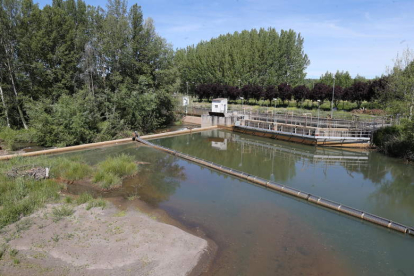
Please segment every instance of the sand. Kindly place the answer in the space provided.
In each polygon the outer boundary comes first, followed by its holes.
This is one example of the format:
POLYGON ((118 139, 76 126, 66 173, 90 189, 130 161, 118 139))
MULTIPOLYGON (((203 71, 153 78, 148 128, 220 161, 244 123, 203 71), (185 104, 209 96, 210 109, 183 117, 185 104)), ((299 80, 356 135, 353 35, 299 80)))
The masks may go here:
POLYGON ((86 210, 86 204, 74 207, 74 214, 59 221, 53 221, 52 210, 60 205, 50 205, 28 217, 2 230, 0 234, 0 245, 7 243, 9 247, 0 262, 0 275, 158 275, 193 275, 201 273, 205 266, 199 264, 209 262, 210 258, 209 246, 206 240, 186 232, 174 226, 158 221, 156 217, 133 208, 121 211, 111 204, 104 209, 97 208, 86 210), (19 250, 15 257, 10 254, 11 249, 19 250))

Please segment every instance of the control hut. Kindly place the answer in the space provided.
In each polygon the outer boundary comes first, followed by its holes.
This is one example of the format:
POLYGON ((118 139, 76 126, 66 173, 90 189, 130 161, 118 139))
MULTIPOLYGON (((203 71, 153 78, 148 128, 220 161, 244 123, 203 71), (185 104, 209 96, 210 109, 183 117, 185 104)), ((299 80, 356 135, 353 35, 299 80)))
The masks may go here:
POLYGON ((225 98, 216 98, 218 99, 213 99, 212 104, 212 110, 213 111, 209 112, 210 116, 226 117, 225 116, 226 112, 227 114, 228 104, 228 100, 225 98))

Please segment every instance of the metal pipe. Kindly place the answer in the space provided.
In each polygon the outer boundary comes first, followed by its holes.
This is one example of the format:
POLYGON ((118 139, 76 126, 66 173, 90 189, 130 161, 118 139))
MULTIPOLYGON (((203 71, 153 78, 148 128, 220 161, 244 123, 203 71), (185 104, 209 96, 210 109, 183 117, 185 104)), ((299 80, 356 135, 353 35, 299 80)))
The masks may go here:
POLYGON ((384 218, 350 207, 341 204, 336 202, 309 194, 293 188, 287 187, 265 179, 229 168, 191 156, 157 145, 145 140, 142 137, 135 140, 153 148, 169 153, 172 153, 176 156, 211 168, 237 177, 279 192, 293 196, 341 213, 381 226, 413 236, 414 236, 414 228, 384 218))

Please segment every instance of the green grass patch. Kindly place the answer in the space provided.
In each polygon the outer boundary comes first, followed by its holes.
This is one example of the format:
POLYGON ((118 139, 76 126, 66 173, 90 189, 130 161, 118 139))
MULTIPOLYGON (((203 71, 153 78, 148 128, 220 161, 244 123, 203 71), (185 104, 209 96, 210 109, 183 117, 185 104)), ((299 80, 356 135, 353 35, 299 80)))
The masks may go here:
POLYGON ((35 180, 19 178, 15 179, 9 179, 4 174, 0 174, 0 207, 0 229, 7 225, 18 221, 21 217, 28 216, 36 210, 44 206, 45 203, 55 200, 59 198, 60 185, 54 181, 48 180, 35 181, 35 180))
POLYGON ((87 164, 83 162, 75 160, 63 158, 57 158, 55 162, 55 166, 51 167, 51 173, 53 177, 62 178, 66 180, 78 180, 83 179, 92 174, 92 168, 87 164))
POLYGON ((98 199, 92 199, 92 200, 88 202, 88 204, 86 208, 86 210, 89 210, 96 207, 99 207, 103 209, 106 207, 107 202, 105 200, 101 198, 96 198, 98 199))
POLYGON ((93 200, 92 194, 91 196, 89 193, 83 193, 76 199, 76 203, 79 205, 86 203, 92 200, 93 200))
POLYGON ((53 221, 55 222, 59 221, 65 217, 71 216, 74 212, 74 209, 69 206, 65 205, 61 205, 63 206, 55 207, 54 207, 52 211, 53 221))
POLYGON ((122 185, 122 179, 123 177, 135 174, 138 170, 138 168, 132 156, 123 154, 116 157, 111 157, 102 162, 97 165, 97 171, 93 178, 93 182, 98 184, 101 188, 106 190, 119 187, 122 185))

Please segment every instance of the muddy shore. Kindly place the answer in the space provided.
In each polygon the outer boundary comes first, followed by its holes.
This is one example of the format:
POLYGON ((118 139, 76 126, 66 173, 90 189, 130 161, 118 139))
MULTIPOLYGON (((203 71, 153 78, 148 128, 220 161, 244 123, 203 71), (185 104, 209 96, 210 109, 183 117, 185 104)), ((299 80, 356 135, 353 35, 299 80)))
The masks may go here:
POLYGON ((7 244, 8 248, 0 262, 0 275, 151 275, 198 275, 208 270, 217 249, 215 243, 202 237, 203 233, 192 233, 182 230, 184 227, 172 219, 162 210, 153 208, 138 200, 128 202, 115 197, 105 209, 95 208, 87 211, 85 205, 76 206, 72 215, 55 222, 52 215, 53 209, 61 205, 49 205, 28 217, 22 219, 18 222, 3 229, 0 235, 0 245, 7 244))

